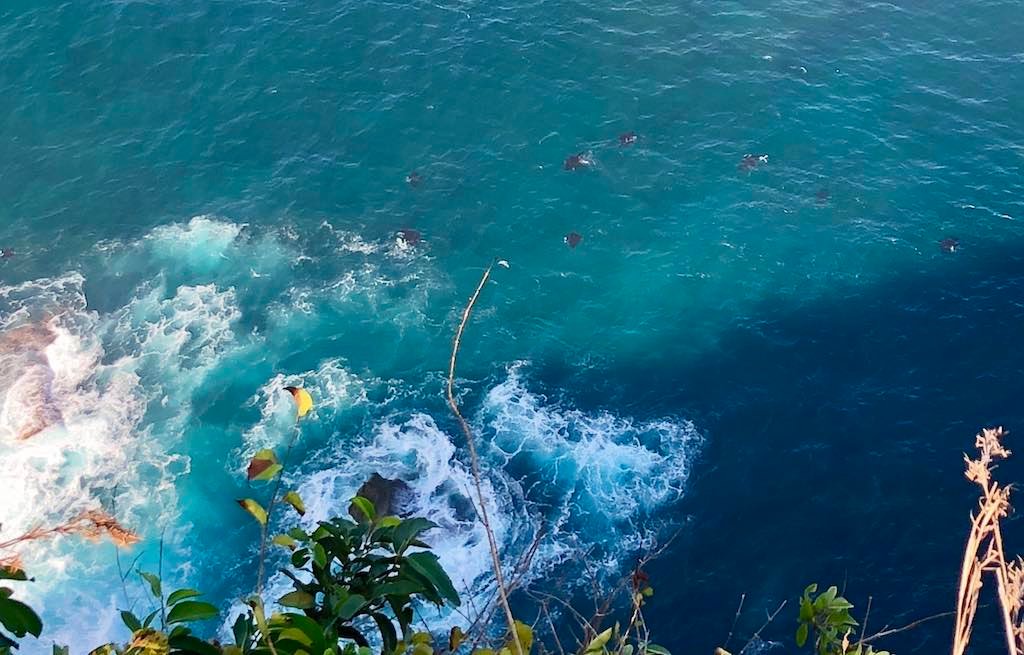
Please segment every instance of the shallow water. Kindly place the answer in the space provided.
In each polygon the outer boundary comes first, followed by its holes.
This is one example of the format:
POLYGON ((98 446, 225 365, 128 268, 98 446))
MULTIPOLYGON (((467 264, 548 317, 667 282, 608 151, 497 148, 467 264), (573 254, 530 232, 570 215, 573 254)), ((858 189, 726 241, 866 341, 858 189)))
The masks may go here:
MULTIPOLYGON (((488 562, 468 506, 464 444, 442 401, 443 378, 457 314, 487 263, 502 257, 467 334, 460 366, 465 409, 482 435, 497 531, 511 553, 549 525, 534 575, 571 581, 581 551, 619 571, 656 535, 682 530, 652 572, 651 628, 672 651, 708 650, 726 637, 740 593, 748 596, 736 633, 745 641, 769 611, 813 581, 843 583, 858 607, 873 597, 871 624, 892 624, 951 608, 971 497, 960 459, 980 425, 1020 426, 1018 330, 1024 286, 1019 249, 1024 141, 1019 2, 938 7, 932 3, 726 2, 328 3, 242 2, 6 4, 0 10, 0 246, 17 254, 0 262, 0 328, 47 320, 56 330, 52 345, 0 352, 4 371, 45 360, 60 423, 22 444, 11 437, 33 387, 0 382, 3 533, 101 502, 144 535, 140 566, 156 567, 156 540, 165 535, 168 578, 202 586, 225 607, 251 587, 253 526, 231 501, 247 491, 240 475, 249 452, 288 440, 291 408, 279 386, 302 383, 318 398, 316 416, 304 424, 289 481, 303 490, 314 518, 337 513, 371 471, 412 480, 416 507, 446 527, 434 540, 459 588, 475 594, 488 562), (590 151, 594 167, 565 172, 565 157, 590 151), (769 162, 746 172, 737 166, 745 153, 768 154, 769 162), (397 236, 402 228, 423 234, 414 247, 397 236), (620 148, 618 134, 633 130, 638 143, 620 148), (572 230, 584 239, 572 250, 562 240, 572 230), (954 254, 938 247, 949 236, 960 242, 954 254)), ((50 637, 85 642, 119 634, 116 622, 83 624, 77 609, 124 606, 111 547, 63 542, 28 554, 50 637)), ((946 646, 951 625, 939 621, 887 642, 895 652, 930 652, 946 646)), ((765 638, 790 640, 793 617, 783 614, 765 638)), ((1014 481, 1022 470, 1011 460, 999 474, 1014 481)), ((1012 518, 1006 539, 1024 543, 1012 518)), ((983 616, 980 646, 993 633, 983 616)))

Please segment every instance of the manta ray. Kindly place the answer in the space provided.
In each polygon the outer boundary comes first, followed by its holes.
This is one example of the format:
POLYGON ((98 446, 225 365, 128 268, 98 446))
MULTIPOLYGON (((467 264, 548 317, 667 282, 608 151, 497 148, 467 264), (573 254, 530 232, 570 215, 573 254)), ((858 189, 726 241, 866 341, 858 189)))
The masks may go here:
POLYGON ((564 170, 571 171, 591 166, 593 162, 588 152, 582 152, 569 156, 564 163, 564 170))
POLYGON ((421 233, 415 229, 405 228, 398 231, 398 237, 402 244, 410 247, 415 246, 421 242, 422 238, 421 233))
POLYGON ((767 154, 756 155, 752 154, 745 154, 741 160, 739 166, 740 170, 749 172, 762 164, 767 163, 769 158, 767 154))

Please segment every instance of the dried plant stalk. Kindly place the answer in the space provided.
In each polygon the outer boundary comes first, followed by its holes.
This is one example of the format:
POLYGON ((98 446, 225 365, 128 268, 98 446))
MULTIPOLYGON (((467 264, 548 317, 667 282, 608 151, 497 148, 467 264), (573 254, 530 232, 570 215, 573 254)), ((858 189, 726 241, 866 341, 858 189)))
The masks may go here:
POLYGON ((47 528, 38 526, 21 535, 0 543, 0 568, 20 571, 24 569, 23 562, 18 554, 10 551, 21 544, 53 538, 59 536, 78 536, 95 541, 107 536, 118 548, 130 547, 140 540, 137 534, 121 525, 114 517, 100 510, 88 510, 56 526, 47 528))
POLYGON ((965 455, 965 476, 980 487, 979 509, 971 518, 971 529, 965 547, 959 582, 952 655, 963 655, 969 643, 985 572, 995 576, 1008 655, 1024 654, 1024 628, 1021 624, 1021 609, 1024 602, 1024 567, 1020 560, 1008 565, 1002 538, 1000 521, 1008 515, 1010 488, 1001 486, 993 478, 992 471, 996 461, 1010 456, 1010 451, 1003 446, 1002 439, 1007 433, 1001 427, 984 429, 977 435, 975 445, 979 453, 977 460, 965 455))
POLYGON ((491 274, 493 264, 484 271, 477 287, 465 307, 454 338, 447 382, 447 398, 449 406, 456 417, 466 438, 471 461, 471 471, 479 507, 479 515, 487 537, 500 603, 504 612, 511 638, 516 650, 516 655, 524 654, 509 602, 496 541, 489 519, 483 494, 479 462, 472 432, 468 423, 461 413, 454 392, 454 384, 457 360, 463 334, 474 307, 491 274))

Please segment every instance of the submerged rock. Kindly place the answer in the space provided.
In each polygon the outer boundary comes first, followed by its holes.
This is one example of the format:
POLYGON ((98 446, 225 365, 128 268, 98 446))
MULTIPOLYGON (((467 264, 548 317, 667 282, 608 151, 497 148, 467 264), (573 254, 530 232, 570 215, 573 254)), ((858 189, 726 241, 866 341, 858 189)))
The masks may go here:
MULTIPOLYGON (((409 485, 401 480, 384 478, 375 472, 359 489, 356 495, 367 499, 372 503, 378 516, 399 515, 403 514, 403 507, 406 503, 406 497, 411 491, 409 485)), ((349 513, 354 519, 359 520, 363 519, 362 512, 354 505, 350 505, 349 513)))

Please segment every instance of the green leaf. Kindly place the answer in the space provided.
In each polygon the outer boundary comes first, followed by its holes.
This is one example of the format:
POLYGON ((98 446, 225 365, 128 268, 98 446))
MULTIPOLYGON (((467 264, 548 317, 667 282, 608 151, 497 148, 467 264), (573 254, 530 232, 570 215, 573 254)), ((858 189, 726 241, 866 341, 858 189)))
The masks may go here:
POLYGON ((370 615, 377 625, 381 635, 383 646, 383 653, 390 654, 394 653, 397 643, 397 635, 393 623, 389 617, 379 612, 375 612, 370 615))
POLYGON ((0 630, 0 655, 11 655, 11 649, 14 649, 18 647, 18 643, 8 637, 0 630))
POLYGON ((236 619, 233 625, 232 630, 236 645, 243 648, 247 647, 251 632, 252 634, 249 616, 240 614, 236 619))
POLYGON ((402 520, 396 516, 386 516, 381 518, 378 522, 378 526, 385 528, 393 528, 401 524, 402 520))
POLYGON ((309 549, 303 548, 293 552, 291 558, 291 562, 294 567, 301 569, 307 564, 310 558, 309 549))
POLYGON ((89 652, 88 655, 117 655, 117 650, 113 644, 105 644, 94 649, 89 652))
POLYGON ((829 606, 829 605, 835 598, 838 592, 837 586, 830 586, 829 588, 815 599, 813 605, 815 610, 822 610, 829 606))
POLYGON ((438 526, 433 522, 423 518, 412 518, 401 522, 394 530, 392 534, 393 543, 398 554, 402 554, 421 533, 438 526))
POLYGON ((202 594, 198 591, 193 589, 179 589, 169 595, 167 599, 167 605, 173 605, 182 600, 199 596, 202 594))
POLYGON ((353 594, 344 602, 338 610, 338 616, 345 621, 350 619, 363 608, 367 602, 366 598, 357 594, 353 594))
POLYGON ((257 452, 251 460, 248 466, 247 473, 248 480, 253 481, 267 481, 273 479, 283 468, 279 463, 273 451, 268 449, 264 449, 257 452))
POLYGON ((428 632, 419 631, 413 634, 411 638, 410 637, 410 642, 415 645, 418 644, 428 644, 432 643, 432 635, 428 632))
POLYGON ((302 609, 308 609, 315 606, 315 599, 313 595, 303 591, 293 591, 286 594, 279 599, 279 603, 284 606, 302 609))
POLYGON ((440 565, 437 556, 430 552, 418 552, 406 557, 405 561, 417 572, 423 576, 437 589, 438 593, 454 607, 458 607, 460 603, 458 595, 453 586, 451 580, 440 565))
POLYGON ((404 580, 401 579, 386 583, 378 588, 376 593, 381 596, 396 595, 411 595, 416 593, 420 593, 423 587, 419 582, 412 580, 404 580))
POLYGON ((612 636, 612 628, 609 628, 595 636, 587 646, 585 650, 586 653, 594 653, 602 651, 612 636))
POLYGON ((800 649, 804 646, 807 640, 808 636, 809 627, 807 623, 802 623, 798 628, 795 636, 796 644, 800 649))
POLYGON ((314 564, 321 569, 326 568, 327 564, 327 555, 323 546, 319 543, 315 543, 313 547, 313 556, 314 564))
POLYGON ((298 546, 298 542, 291 537, 285 534, 280 534, 272 537, 272 543, 274 544, 294 551, 298 546))
POLYGON ((26 581, 27 577, 25 571, 21 569, 7 566, 0 566, 0 580, 5 580, 26 581))
POLYGON ((187 600, 179 603, 172 608, 168 614, 167 619, 168 624, 183 622, 200 621, 216 618, 219 613, 216 607, 208 603, 197 601, 191 601, 187 600))
POLYGON ((262 525, 266 526, 268 518, 266 510, 256 501, 252 499, 240 499, 235 501, 244 509, 248 512, 262 525))
POLYGON ((174 636, 169 639, 169 645, 173 650, 176 655, 222 655, 222 650, 209 643, 189 634, 180 634, 174 636))
POLYGON ((434 655, 434 651, 433 647, 429 644, 425 643, 419 643, 414 645, 412 651, 412 655, 434 655))
POLYGON ((360 496, 353 497, 352 503, 359 511, 362 515, 362 519, 359 521, 360 523, 371 522, 376 518, 376 513, 373 504, 367 499, 360 496))
POLYGON ((292 506, 297 513, 301 516, 305 515, 306 510, 302 499, 296 491, 289 491, 283 496, 283 501, 292 506))
POLYGON ((142 622, 143 628, 149 628, 152 622, 159 613, 160 609, 157 609, 148 614, 142 622))
POLYGON ((120 612, 120 615, 125 626, 133 633, 142 629, 143 627, 139 619, 130 611, 125 610, 120 612))
POLYGON ((670 653, 665 647, 655 644, 648 644, 645 651, 649 654, 658 655, 670 655, 670 653))
MULTIPOLYGON (((533 642, 533 631, 531 627, 517 619, 514 624, 517 636, 524 655, 530 653, 533 642)), ((516 653, 514 641, 509 634, 509 638, 504 646, 511 651, 516 653)))
POLYGON ((808 622, 812 620, 814 615, 813 607, 811 601, 806 596, 800 600, 799 617, 799 621, 804 622, 808 622))
POLYGON ((453 654, 466 639, 466 635, 459 626, 453 626, 449 634, 449 651, 453 654))
POLYGON ((327 649, 323 629, 314 620, 304 615, 296 613, 288 613, 271 620, 274 621, 281 620, 289 627, 286 631, 291 638, 308 645, 311 653, 322 653, 327 649))
POLYGON ((31 634, 37 638, 42 632, 42 624, 37 614, 27 605, 19 601, 9 598, 2 598, 0 602, 0 623, 18 638, 31 634))
POLYGON ((159 600, 162 596, 162 590, 160 578, 153 574, 141 571, 138 571, 139 575, 148 582, 152 595, 159 600))

